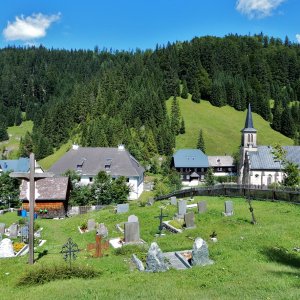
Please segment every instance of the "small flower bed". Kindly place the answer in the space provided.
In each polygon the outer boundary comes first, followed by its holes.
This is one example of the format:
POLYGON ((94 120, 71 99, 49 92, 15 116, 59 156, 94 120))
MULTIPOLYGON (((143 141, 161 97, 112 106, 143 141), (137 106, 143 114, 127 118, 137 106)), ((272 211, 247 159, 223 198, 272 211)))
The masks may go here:
POLYGON ((13 245, 13 249, 15 253, 18 253, 25 245, 25 243, 21 242, 14 242, 13 245))

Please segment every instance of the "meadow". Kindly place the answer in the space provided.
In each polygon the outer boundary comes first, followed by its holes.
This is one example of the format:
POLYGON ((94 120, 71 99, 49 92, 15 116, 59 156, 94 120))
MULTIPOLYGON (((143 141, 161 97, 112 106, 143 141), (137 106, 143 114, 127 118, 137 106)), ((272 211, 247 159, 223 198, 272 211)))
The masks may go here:
MULTIPOLYGON (((200 200, 207 200, 208 211, 204 214, 195 214, 196 228, 187 230, 180 234, 174 234, 164 231, 165 235, 160 237, 156 235, 159 223, 157 217, 161 206, 165 207, 163 211, 172 219, 177 207, 168 205, 168 201, 157 202, 152 206, 141 207, 139 201, 130 203, 130 212, 123 214, 115 214, 111 205, 102 210, 59 220, 38 219, 39 226, 43 227, 42 238, 48 240, 43 246, 36 249, 36 263, 32 266, 27 265, 27 256, 0 260, 0 296, 2 300, 13 299, 157 299, 299 299, 300 253, 292 249, 300 246, 299 229, 300 207, 292 204, 277 202, 253 201, 254 211, 258 224, 252 226, 248 203, 242 198, 231 199, 234 205, 234 217, 223 217, 225 197, 195 197, 194 204, 200 200), (192 268, 184 271, 172 270, 162 273, 143 273, 136 270, 130 262, 131 255, 138 249, 130 248, 121 255, 117 255, 115 250, 110 248, 102 259, 91 258, 91 253, 86 251, 87 244, 95 241, 95 232, 80 234, 76 227, 91 218, 108 226, 110 238, 122 236, 116 229, 116 224, 124 222, 131 213, 139 217, 141 237, 149 245, 155 240, 164 252, 191 249, 194 238, 201 237, 208 242, 210 257, 215 263, 209 266, 192 268), (88 265, 101 272, 99 277, 92 279, 72 279, 55 281, 41 285, 20 287, 17 283, 21 275, 28 270, 55 264, 60 265, 65 263, 60 252, 62 246, 70 236, 78 245, 81 251, 74 265, 88 265), (218 242, 214 244, 209 237, 214 230, 217 234, 218 242)), ((8 213, 0 216, 0 221, 9 224, 18 218, 15 213, 8 213)), ((139 250, 137 255, 142 256, 144 250, 139 250)), ((143 195, 147 199, 147 193, 143 195)))
MULTIPOLYGON (((191 102, 191 97, 190 94, 187 100, 177 97, 179 103, 181 114, 185 123, 185 134, 181 134, 176 137, 176 149, 189 148, 196 148, 200 129, 202 129, 206 148, 206 154, 211 155, 231 155, 239 149, 241 138, 241 130, 244 128, 246 116, 246 111, 238 111, 229 106, 217 107, 211 105, 210 102, 203 100, 199 103, 191 102)), ((284 136, 280 133, 273 130, 270 126, 269 122, 265 121, 262 117, 255 113, 253 113, 253 120, 255 129, 257 129, 258 145, 274 145, 278 143, 282 145, 293 145, 293 140, 284 136)), ((172 97, 167 102, 167 106, 169 113, 171 109, 172 97)))

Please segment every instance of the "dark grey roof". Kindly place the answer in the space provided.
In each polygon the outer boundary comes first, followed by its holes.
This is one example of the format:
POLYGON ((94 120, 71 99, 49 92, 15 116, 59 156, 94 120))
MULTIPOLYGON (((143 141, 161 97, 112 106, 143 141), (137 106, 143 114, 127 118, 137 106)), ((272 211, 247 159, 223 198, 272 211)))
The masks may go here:
POLYGON ((227 155, 225 156, 208 156, 208 160, 210 168, 211 167, 226 167, 224 166, 230 167, 234 166, 234 160, 232 156, 227 155))
MULTIPOLYGON (((68 177, 53 177, 49 178, 46 178, 40 179, 36 181, 36 200, 66 200, 68 192, 69 185, 69 181, 68 177)), ((29 186, 27 181, 23 180, 20 187, 20 199, 23 200, 28 200, 28 195, 29 193, 28 188, 29 186)))
MULTIPOLYGON (((247 152, 249 156, 250 162, 250 168, 253 170, 278 170, 283 169, 283 167, 277 160, 276 162, 272 153, 273 148, 270 146, 258 146, 256 151, 249 151, 247 152)), ((284 149, 287 150, 287 160, 296 163, 300 168, 300 146, 285 146, 284 149)))
POLYGON ((286 146, 282 147, 287 151, 286 157, 288 161, 290 161, 297 164, 300 168, 300 146, 286 146))
POLYGON ((254 128, 253 123, 251 108, 251 104, 249 103, 248 109, 246 117, 245 126, 243 130, 241 131, 246 132, 244 131, 249 132, 256 132, 258 131, 254 128))
POLYGON ((58 161, 48 170, 56 174, 63 174, 68 170, 81 171, 81 174, 89 176, 95 176, 101 171, 107 171, 112 176, 123 176, 127 177, 140 176, 144 173, 144 169, 137 161, 134 157, 130 155, 126 149, 120 150, 118 148, 86 147, 80 147, 77 149, 71 149, 58 161))

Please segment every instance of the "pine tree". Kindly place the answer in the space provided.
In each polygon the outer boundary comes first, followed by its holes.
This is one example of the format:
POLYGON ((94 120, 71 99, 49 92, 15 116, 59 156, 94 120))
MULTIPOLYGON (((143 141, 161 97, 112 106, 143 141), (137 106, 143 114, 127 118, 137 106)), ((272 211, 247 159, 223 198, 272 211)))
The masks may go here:
POLYGON ((173 97, 171 111, 171 125, 172 129, 176 136, 177 134, 178 136, 180 129, 180 110, 178 101, 176 97, 173 97))
POLYGON ((183 118, 182 117, 180 129, 180 134, 184 134, 185 132, 185 123, 183 118))
POLYGON ((201 99, 201 95, 199 87, 197 83, 194 86, 192 93, 192 101, 196 103, 200 103, 201 99))
POLYGON ((184 99, 188 99, 188 91, 186 79, 185 81, 184 79, 182 84, 183 84, 181 95, 181 97, 184 99))
POLYGON ((200 129, 198 139, 197 145, 197 149, 200 149, 204 154, 206 150, 205 148, 205 144, 203 136, 203 132, 202 129, 200 129))

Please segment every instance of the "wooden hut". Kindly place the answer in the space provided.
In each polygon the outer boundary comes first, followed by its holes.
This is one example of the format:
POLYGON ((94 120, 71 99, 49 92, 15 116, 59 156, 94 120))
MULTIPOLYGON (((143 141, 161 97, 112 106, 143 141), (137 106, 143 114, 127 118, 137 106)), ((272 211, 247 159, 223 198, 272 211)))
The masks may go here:
MULTIPOLYGON (((44 178, 36 181, 35 199, 35 213, 37 213, 39 217, 44 218, 65 217, 67 212, 69 195, 70 193, 70 185, 68 177, 54 177, 50 178, 44 178)), ((20 198, 22 202, 22 209, 29 210, 29 182, 23 180, 21 184, 20 191, 20 198)))

